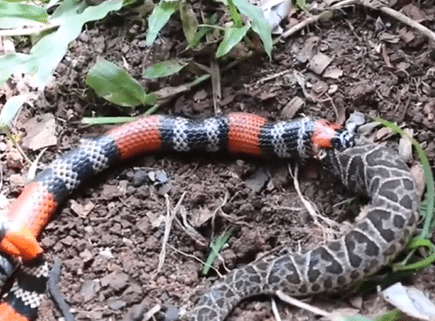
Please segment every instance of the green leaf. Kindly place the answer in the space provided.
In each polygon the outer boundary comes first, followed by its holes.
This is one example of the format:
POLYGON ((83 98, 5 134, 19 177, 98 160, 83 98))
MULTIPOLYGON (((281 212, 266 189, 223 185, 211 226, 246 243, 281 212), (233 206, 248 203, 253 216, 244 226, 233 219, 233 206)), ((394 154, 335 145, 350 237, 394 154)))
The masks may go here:
POLYGON ((148 32, 146 38, 146 44, 151 45, 154 41, 158 34, 158 33, 162 28, 169 20, 172 14, 178 9, 179 5, 179 1, 167 1, 161 0, 158 6, 154 8, 154 9, 149 18, 148 27, 148 32))
POLYGON ((186 59, 174 59, 170 60, 159 62, 152 65, 147 68, 144 73, 144 77, 148 79, 152 79, 164 77, 175 74, 181 70, 189 64, 190 60, 186 59))
POLYGON ((191 44, 197 31, 198 27, 198 22, 196 16, 189 3, 185 0, 181 2, 180 3, 180 8, 179 6, 180 14, 180 18, 182 22, 182 24, 183 32, 189 44, 191 44))
POLYGON ((3 107, 0 114, 0 127, 8 126, 12 120, 17 114, 20 109, 26 100, 26 97, 23 95, 18 95, 20 96, 15 96, 9 99, 3 107))
POLYGON ((99 20, 105 17, 110 11, 119 10, 122 6, 122 0, 117 0, 105 1, 97 6, 89 6, 84 10, 80 10, 84 5, 73 0, 65 0, 52 15, 56 17, 49 22, 55 25, 59 25, 58 29, 41 38, 31 50, 30 55, 20 54, 10 54, 0 58, 0 85, 9 78, 12 73, 17 71, 27 73, 34 74, 39 87, 44 87, 48 82, 52 73, 66 53, 70 42, 79 36, 85 23, 90 21, 99 20))
POLYGON ((145 103, 146 99, 146 94, 141 85, 125 71, 108 61, 101 59, 91 68, 86 78, 87 85, 94 89, 97 94, 98 95, 111 102, 120 106, 131 107, 137 106, 145 103))
POLYGON ((0 57, 0 86, 4 84, 9 78, 11 74, 15 72, 30 73, 34 72, 38 69, 36 65, 33 61, 29 61, 30 55, 23 54, 17 53, 10 53, 0 57))
POLYGON ((235 27, 239 28, 243 26, 243 22, 241 17, 233 1, 234 0, 228 0, 228 8, 235 27))
POLYGON ((0 29, 4 29, 21 27, 31 25, 37 25, 48 22, 48 15, 45 9, 39 6, 36 6, 18 3, 13 3, 4 1, 0 1, 0 29))
POLYGON ((217 50, 216 54, 216 58, 218 58, 226 54, 236 45, 241 41, 246 34, 250 27, 251 26, 247 25, 241 28, 231 27, 225 30, 225 34, 223 39, 217 50))
POLYGON ((63 21, 78 14, 78 12, 82 12, 84 10, 83 5, 79 2, 81 1, 69 0, 65 0, 60 3, 60 4, 55 10, 51 16, 50 18, 51 22, 63 21))
POLYGON ((296 0, 296 4, 300 9, 304 11, 305 9, 306 11, 306 0, 296 0))
POLYGON ((259 7, 251 4, 246 0, 233 0, 235 5, 242 14, 246 16, 251 20, 252 26, 253 31, 257 33, 260 37, 263 43, 265 51, 270 58, 273 45, 272 38, 272 30, 271 26, 267 20, 266 20, 262 11, 259 7))

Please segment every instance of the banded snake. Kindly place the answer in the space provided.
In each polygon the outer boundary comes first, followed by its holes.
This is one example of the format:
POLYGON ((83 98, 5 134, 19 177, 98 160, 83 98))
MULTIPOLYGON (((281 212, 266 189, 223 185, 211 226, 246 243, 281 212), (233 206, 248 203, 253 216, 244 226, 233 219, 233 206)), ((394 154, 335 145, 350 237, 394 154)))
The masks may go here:
POLYGON ((414 182, 406 165, 393 150, 379 145, 363 143, 352 134, 327 121, 306 119, 268 123, 264 117, 241 113, 231 113, 226 116, 214 117, 198 122, 179 117, 159 116, 148 116, 110 130, 107 134, 87 141, 59 158, 44 169, 23 191, 11 206, 7 216, 1 218, 0 225, 0 285, 4 284, 18 265, 16 258, 21 258, 24 262, 11 289, 0 306, 0 321, 35 320, 48 274, 48 267, 42 258, 43 250, 36 240, 59 206, 85 179, 109 167, 115 163, 143 153, 166 151, 186 152, 196 150, 214 151, 225 150, 231 153, 265 157, 300 158, 319 157, 327 169, 340 178, 343 184, 351 191, 365 194, 372 199, 364 210, 364 215, 358 219, 353 229, 339 239, 305 252, 268 257, 231 272, 216 282, 208 292, 202 296, 191 317, 191 321, 222 321, 231 310, 243 299, 253 295, 266 293, 273 294, 281 290, 293 296, 299 296, 334 290, 354 283, 374 273, 387 264, 403 249, 415 229, 418 216, 419 199, 416 192, 414 182))

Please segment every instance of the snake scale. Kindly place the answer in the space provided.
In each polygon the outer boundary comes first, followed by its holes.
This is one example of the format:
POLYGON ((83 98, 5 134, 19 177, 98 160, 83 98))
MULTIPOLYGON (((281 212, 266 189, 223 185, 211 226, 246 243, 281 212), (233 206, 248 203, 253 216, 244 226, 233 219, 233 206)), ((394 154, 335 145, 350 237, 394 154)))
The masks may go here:
POLYGON ((411 175, 406 165, 394 151, 383 146, 363 143, 352 134, 324 120, 312 120, 307 118, 291 121, 268 122, 263 117, 242 113, 231 113, 226 116, 220 116, 198 121, 177 117, 161 116, 148 116, 110 130, 107 134, 86 141, 71 151, 61 156, 40 172, 13 203, 6 215, 0 218, 0 287, 10 277, 18 264, 16 258, 21 258, 23 262, 12 287, 0 305, 0 321, 27 321, 35 319, 48 276, 48 267, 42 257, 43 249, 39 246, 37 239, 61 203, 86 179, 119 162, 142 153, 154 153, 164 151, 187 152, 197 150, 214 152, 224 149, 233 154, 243 154, 252 156, 288 158, 320 158, 326 168, 338 177, 349 190, 365 194, 372 199, 364 209, 353 229, 339 239, 305 252, 269 257, 235 270, 216 282, 208 292, 202 296, 191 317, 191 321, 222 321, 240 300, 256 294, 272 294, 279 290, 294 296, 298 296, 333 290, 347 286, 364 278, 390 262, 403 248, 412 234, 417 222, 419 201, 411 175))

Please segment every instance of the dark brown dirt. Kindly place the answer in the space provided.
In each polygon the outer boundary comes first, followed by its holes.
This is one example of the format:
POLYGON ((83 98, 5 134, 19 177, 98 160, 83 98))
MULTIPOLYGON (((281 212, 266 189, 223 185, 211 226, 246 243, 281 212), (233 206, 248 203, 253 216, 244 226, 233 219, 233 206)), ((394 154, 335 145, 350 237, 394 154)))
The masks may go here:
MULTIPOLYGON (((230 226, 236 227, 237 233, 222 254, 226 264, 215 263, 220 274, 247 263, 275 248, 288 248, 294 250, 322 242, 322 230, 316 226, 300 202, 285 163, 245 159, 232 159, 224 155, 200 155, 161 155, 141 157, 102 174, 84 186, 68 200, 55 220, 48 225, 41 241, 49 261, 59 258, 63 263, 61 289, 72 308, 77 320, 121 320, 132 313, 138 304, 149 309, 160 303, 163 310, 188 312, 217 277, 213 270, 208 277, 200 277, 201 261, 205 261, 210 240, 230 226), (161 271, 156 273, 158 265, 168 208, 173 209, 184 193, 181 208, 200 235, 193 237, 188 234, 180 220, 174 220, 166 249, 165 261, 161 271), (170 184, 167 201, 157 186, 148 180, 136 187, 132 182, 142 176, 151 177, 162 170, 168 175, 170 184), (91 212, 80 211, 80 206, 94 206, 91 212), (210 218, 216 215, 214 226, 210 218)), ((293 97, 299 97, 305 104, 298 113, 333 120, 357 111, 391 120, 414 130, 415 137, 425 148, 433 167, 435 160, 435 49, 419 37, 407 42, 398 36, 410 30, 385 16, 358 7, 353 11, 344 11, 342 16, 313 26, 277 45, 270 61, 263 55, 255 56, 222 74, 223 112, 243 111, 266 116, 272 120, 283 118, 289 110, 284 108, 293 97), (309 62, 303 57, 307 50, 316 50, 333 59, 327 70, 341 77, 329 78, 318 75, 308 68, 309 62), (317 101, 309 101, 291 76, 295 69, 309 82, 308 94, 317 101), (379 18, 391 25, 386 31, 375 32, 375 21, 379 18), (397 36, 398 41, 389 42, 381 40, 384 33, 397 36), (277 74, 281 76, 264 81, 268 77, 277 74)), ((80 127, 77 122, 83 115, 125 115, 132 111, 112 106, 97 98, 84 84, 84 76, 99 56, 123 66, 125 60, 131 74, 150 90, 185 82, 188 78, 181 76, 172 77, 167 81, 147 81, 142 78, 143 68, 160 59, 185 55, 177 22, 171 22, 152 50, 144 47, 144 25, 131 19, 112 18, 95 26, 91 26, 72 44, 69 52, 56 71, 54 83, 45 91, 45 99, 21 113, 17 128, 26 120, 43 113, 54 113, 57 121, 58 144, 47 152, 42 160, 46 163, 56 155, 74 146, 81 137, 98 134, 102 129, 80 127)), ((302 174, 302 191, 305 197, 315 203, 322 214, 340 222, 352 216, 346 205, 332 206, 344 199, 312 162, 302 174)), ((160 109, 160 113, 205 117, 213 115, 211 84, 205 83, 160 109)), ((324 309, 353 308, 364 314, 378 314, 389 307, 374 294, 363 296, 356 295, 350 297, 328 296, 314 299, 313 304, 324 309)), ((274 320, 269 297, 264 297, 241 303, 227 320, 274 320)), ((9 147, 2 149, 3 177, 7 195, 14 197, 16 191, 10 177, 18 172, 6 164, 9 147)), ((315 320, 313 314, 279 303, 282 320, 315 320)), ((39 321, 59 320, 60 314, 48 298, 41 307, 39 321)), ((434 295, 435 282, 423 271, 412 284, 434 295)), ((427 15, 433 19, 434 9, 428 8, 427 15)), ((156 314, 156 320, 166 320, 162 314, 156 314)))

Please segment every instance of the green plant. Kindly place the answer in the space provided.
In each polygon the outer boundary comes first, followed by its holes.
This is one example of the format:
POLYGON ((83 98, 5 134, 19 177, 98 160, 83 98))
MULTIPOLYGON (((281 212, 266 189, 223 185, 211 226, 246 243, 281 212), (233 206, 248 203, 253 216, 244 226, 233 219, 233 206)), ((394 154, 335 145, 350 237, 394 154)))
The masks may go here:
POLYGON ((104 18, 109 12, 119 10, 123 5, 122 0, 105 1, 96 6, 89 6, 84 2, 80 2, 73 0, 63 0, 50 16, 47 12, 47 5, 40 6, 4 1, 0 2, 0 36, 38 35, 38 39, 31 49, 29 54, 17 53, 8 53, 0 57, 0 85, 4 84, 14 72, 20 72, 33 75, 39 87, 44 88, 48 82, 52 73, 66 53, 70 42, 79 36, 85 23, 104 18))

